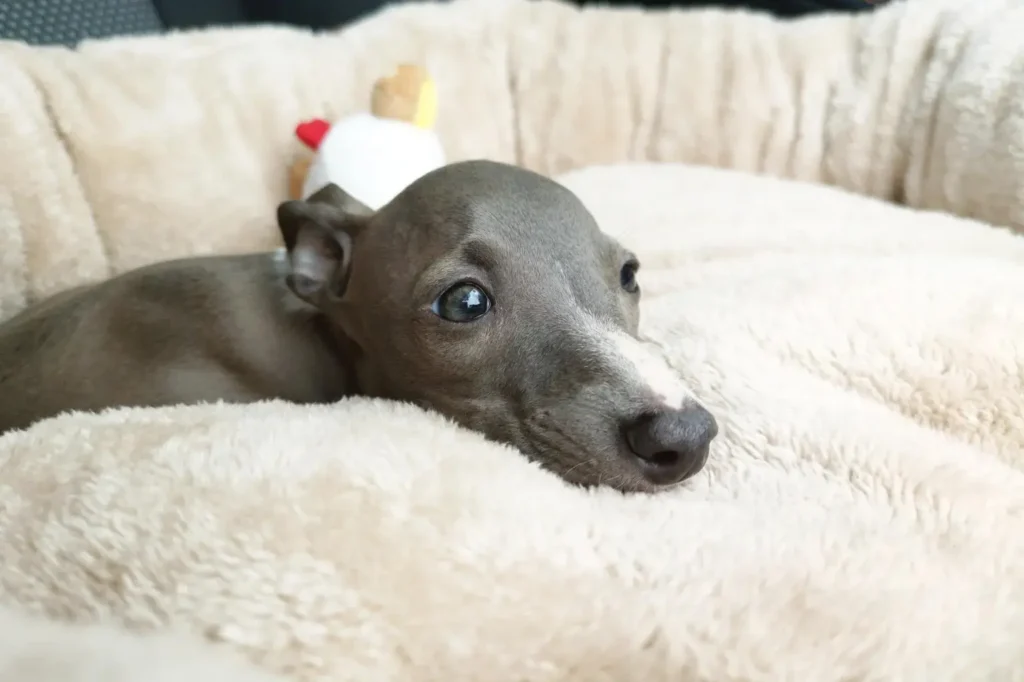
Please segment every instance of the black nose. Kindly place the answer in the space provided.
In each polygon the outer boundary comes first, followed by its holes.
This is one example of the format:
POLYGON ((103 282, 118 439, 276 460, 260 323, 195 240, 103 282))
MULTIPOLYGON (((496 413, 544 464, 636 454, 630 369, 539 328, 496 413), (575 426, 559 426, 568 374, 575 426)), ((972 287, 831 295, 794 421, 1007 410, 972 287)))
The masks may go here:
POLYGON ((680 410, 668 410, 646 415, 627 427, 624 434, 629 447, 636 456, 648 481, 657 485, 667 485, 681 481, 699 472, 707 461, 710 443, 718 433, 717 423, 712 414, 702 407, 694 405, 680 410))

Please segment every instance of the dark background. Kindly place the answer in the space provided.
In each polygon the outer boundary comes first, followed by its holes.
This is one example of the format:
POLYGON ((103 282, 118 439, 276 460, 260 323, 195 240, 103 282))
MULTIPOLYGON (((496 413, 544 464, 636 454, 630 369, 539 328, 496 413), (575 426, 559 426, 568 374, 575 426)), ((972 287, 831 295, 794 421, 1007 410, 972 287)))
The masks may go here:
MULTIPOLYGON (((333 27, 364 15, 378 8, 381 3, 374 0, 156 0, 156 4, 164 20, 175 25, 200 25, 210 21, 264 21, 291 23, 314 28, 333 27)), ((709 5, 743 7, 769 11, 779 15, 793 16, 830 9, 834 10, 855 11, 870 8, 866 0, 705 0, 701 2, 690 0, 646 0, 645 6, 690 6, 709 5)), ((601 4, 636 4, 612 1, 601 4)))
MULTIPOLYGON (((0 0, 0 38, 20 40, 35 44, 56 44, 73 45, 83 39, 107 37, 113 35, 161 32, 167 29, 268 22, 289 24, 316 29, 332 28, 363 17, 382 6, 383 0, 0 0)), ((641 3, 650 7, 695 7, 702 6, 741 7, 767 11, 779 16, 794 17, 821 11, 862 11, 871 9, 870 0, 601 0, 603 5, 635 5, 641 3)), ((577 0, 578 4, 592 4, 584 0, 577 0)))

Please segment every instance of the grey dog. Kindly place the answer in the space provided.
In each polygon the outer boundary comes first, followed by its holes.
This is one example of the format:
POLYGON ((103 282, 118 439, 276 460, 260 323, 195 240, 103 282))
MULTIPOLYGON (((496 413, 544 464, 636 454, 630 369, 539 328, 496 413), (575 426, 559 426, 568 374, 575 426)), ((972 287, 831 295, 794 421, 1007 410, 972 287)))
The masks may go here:
POLYGON ((637 257, 602 232, 582 202, 564 186, 533 172, 487 160, 449 164, 422 177, 375 213, 332 184, 304 201, 286 201, 276 213, 286 250, 275 253, 183 259, 140 268, 100 283, 66 291, 32 306, 0 326, 0 431, 17 429, 65 411, 223 401, 246 402, 275 398, 300 403, 329 403, 354 394, 408 401, 438 412, 497 441, 508 443, 568 480, 583 485, 605 484, 626 491, 653 490, 680 482, 703 468, 718 424, 658 355, 637 339, 640 294, 637 257))

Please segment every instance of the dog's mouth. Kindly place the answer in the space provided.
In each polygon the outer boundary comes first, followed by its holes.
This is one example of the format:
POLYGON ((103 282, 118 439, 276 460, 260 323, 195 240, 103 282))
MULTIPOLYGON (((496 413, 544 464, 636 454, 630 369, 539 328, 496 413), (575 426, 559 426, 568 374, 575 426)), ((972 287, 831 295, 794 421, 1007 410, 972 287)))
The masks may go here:
MULTIPOLYGON (((412 401, 427 409, 441 413, 464 427, 481 433, 490 439, 515 447, 527 458, 571 484, 583 487, 607 487, 628 493, 665 491, 683 484, 702 469, 707 459, 707 449, 702 453, 690 452, 684 455, 671 449, 637 443, 615 419, 599 417, 597 405, 589 405, 594 411, 584 410, 591 417, 567 416, 562 402, 526 412, 507 409, 481 409, 481 405, 473 401, 455 401, 449 395, 432 400, 422 399, 412 401), (566 419, 572 424, 572 429, 565 424, 566 419)), ((576 405, 569 415, 579 413, 582 406, 576 405)))
POLYGON ((523 422, 522 442, 516 444, 523 454, 569 483, 583 487, 609 487, 625 493, 662 491, 676 487, 686 479, 658 481, 657 477, 648 475, 644 468, 636 463, 636 457, 624 439, 608 438, 610 447, 600 449, 581 443, 580 439, 565 430, 548 413, 540 412, 523 422))

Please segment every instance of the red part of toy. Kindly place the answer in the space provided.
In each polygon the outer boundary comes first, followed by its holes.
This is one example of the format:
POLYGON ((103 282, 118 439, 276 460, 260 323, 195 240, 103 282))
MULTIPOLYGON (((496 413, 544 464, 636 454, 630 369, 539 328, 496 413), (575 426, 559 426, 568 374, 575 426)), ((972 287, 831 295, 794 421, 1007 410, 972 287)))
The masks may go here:
POLYGON ((331 126, 327 121, 320 119, 312 119, 301 123, 295 128, 295 133, 299 140, 312 150, 316 152, 331 126))

